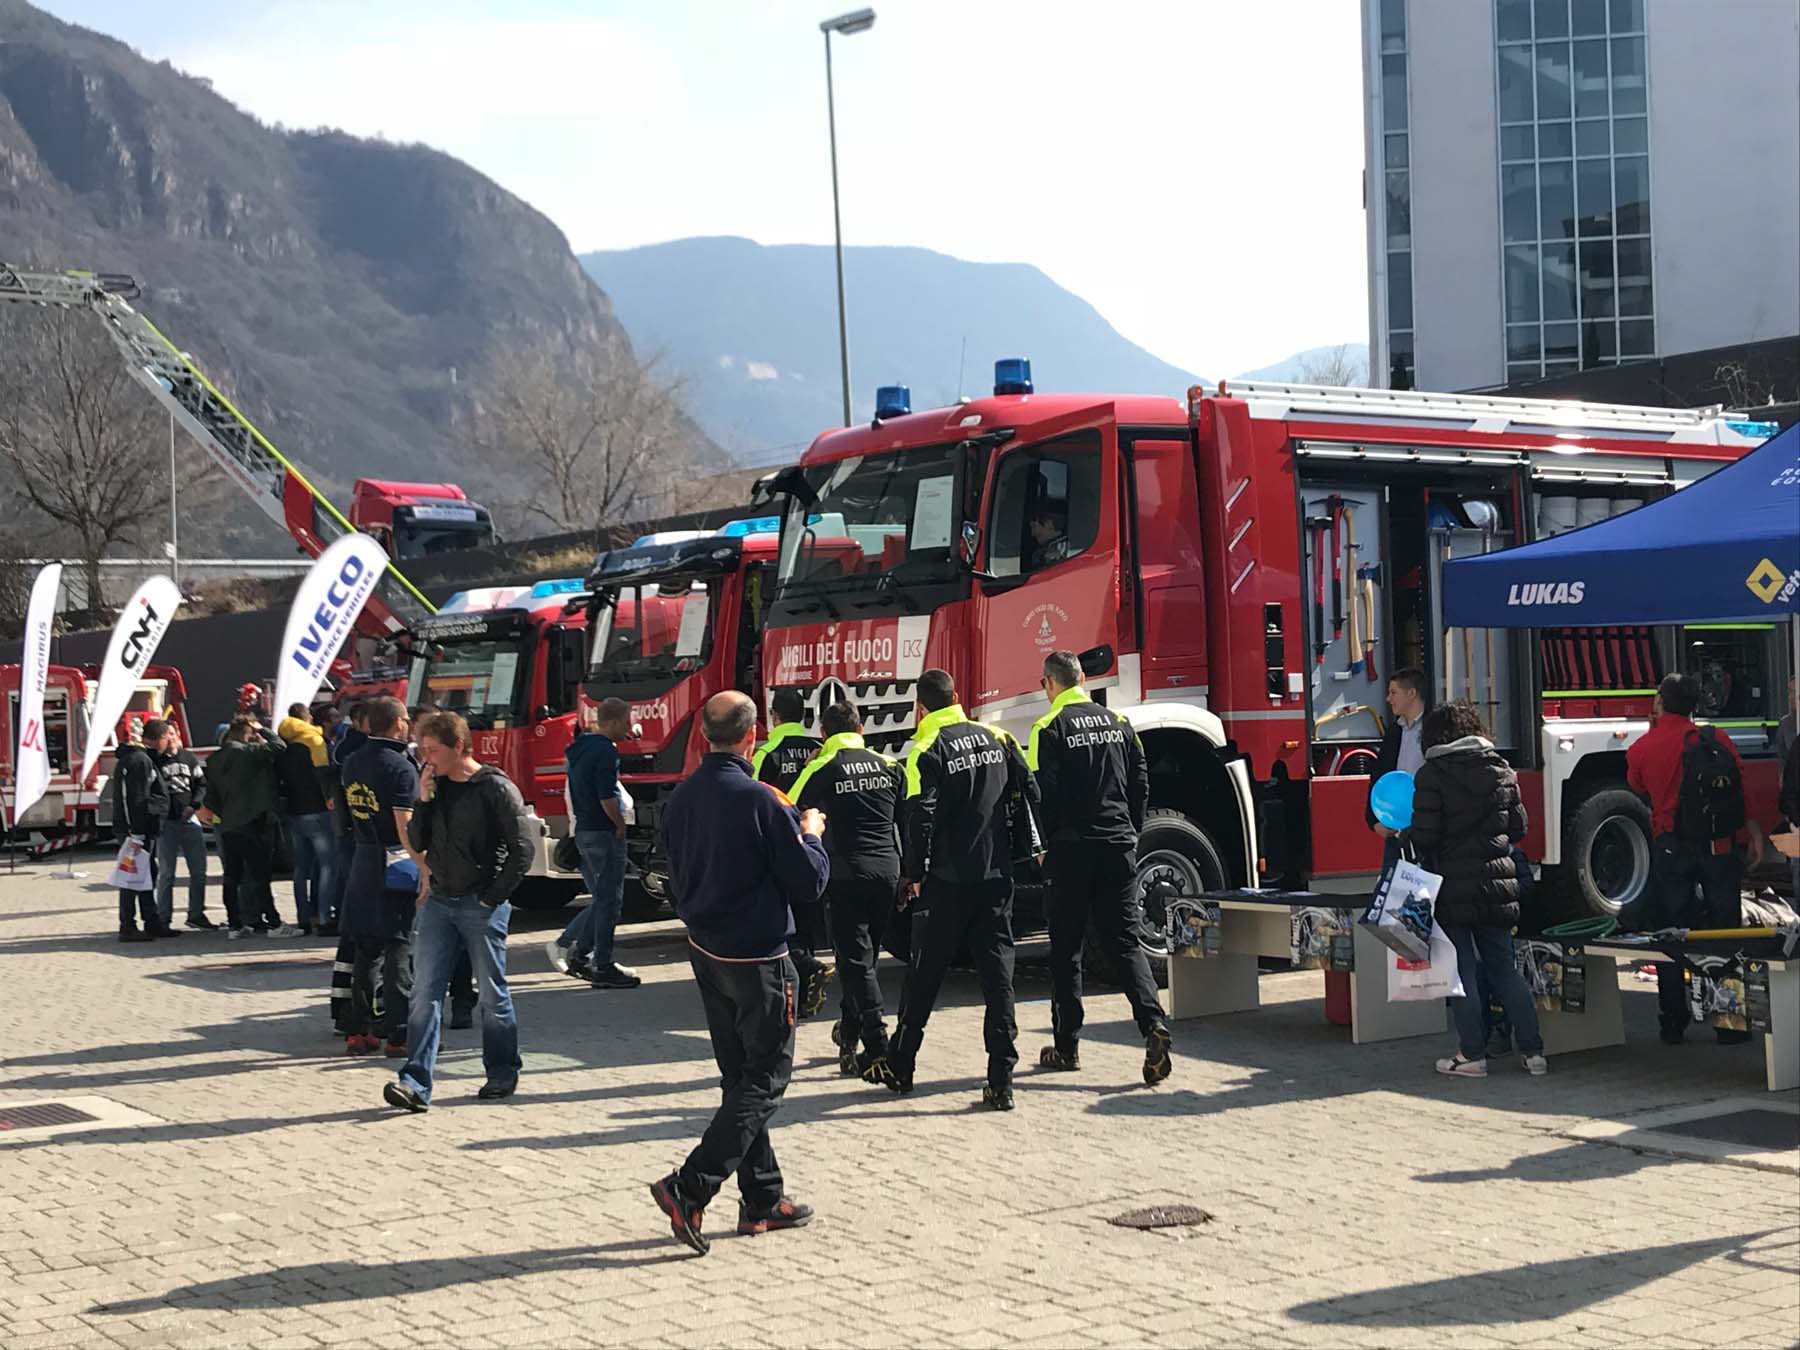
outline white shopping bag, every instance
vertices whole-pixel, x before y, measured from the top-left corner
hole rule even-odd
[[[1427,961],[1431,959],[1434,904],[1442,883],[1442,877],[1428,871],[1410,859],[1402,857],[1395,860],[1384,873],[1360,921],[1376,938],[1398,955],[1412,961]]]
[[[118,889],[141,892],[152,890],[151,861],[141,836],[128,836],[121,846],[107,884]]]
[[[634,799],[622,782],[617,784],[617,794],[620,802],[622,820],[628,825],[636,823],[635,804]]]
[[[1464,988],[1460,980],[1455,946],[1435,921],[1431,927],[1429,959],[1422,961],[1412,961],[1397,955],[1388,958],[1388,1002],[1425,1001],[1464,996]]]

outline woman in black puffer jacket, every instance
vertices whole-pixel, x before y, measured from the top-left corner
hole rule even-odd
[[[1464,997],[1450,999],[1460,1046],[1458,1055],[1437,1061],[1439,1073],[1478,1078],[1487,1074],[1485,1011],[1478,996],[1478,962],[1504,1005],[1526,1069],[1536,1075],[1547,1071],[1536,1010],[1514,962],[1511,934],[1518,921],[1520,888],[1511,849],[1525,834],[1527,823],[1514,771],[1495,750],[1472,704],[1458,701],[1428,713],[1420,733],[1426,761],[1416,774],[1413,819],[1406,836],[1422,866],[1443,878],[1433,915],[1456,948]]]

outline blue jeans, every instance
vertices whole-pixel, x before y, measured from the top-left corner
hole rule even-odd
[[[1487,1056],[1487,1002],[1479,995],[1483,967],[1487,983],[1499,996],[1511,1025],[1515,1048],[1524,1055],[1542,1054],[1543,1044],[1537,1013],[1528,989],[1515,964],[1511,931],[1497,926],[1474,927],[1440,922],[1440,926],[1456,948],[1459,974],[1466,995],[1449,1000],[1463,1058],[1483,1061]]]
[[[336,887],[337,855],[335,828],[332,814],[327,811],[290,816],[287,820],[294,854],[293,884],[297,923],[327,923],[334,916],[331,906]]]
[[[188,875],[187,918],[192,920],[204,917],[207,868],[207,850],[204,828],[192,818],[184,821],[165,820],[157,837],[156,861],[158,870],[155,889],[156,903],[161,924],[166,928],[172,925],[175,866],[178,857],[185,860]]]
[[[592,897],[591,902],[565,929],[558,941],[572,956],[588,962],[596,969],[605,969],[614,961],[614,938],[622,907],[622,894],[626,856],[625,841],[613,830],[600,831],[577,831],[574,835],[581,859],[581,870]]]
[[[410,999],[407,1038],[409,1057],[398,1078],[428,1103],[440,1040],[442,1007],[460,949],[467,945],[479,990],[484,1065],[489,1083],[516,1083],[521,1067],[515,1011],[505,975],[510,902],[491,909],[472,897],[447,897],[434,889],[418,913],[413,934],[413,982]]]

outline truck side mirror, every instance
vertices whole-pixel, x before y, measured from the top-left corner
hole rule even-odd
[[[964,521],[961,527],[959,545],[959,556],[965,568],[973,571],[979,554],[981,539],[981,530],[973,521]]]
[[[1109,646],[1103,645],[1083,651],[1077,658],[1085,677],[1096,678],[1105,674],[1112,669],[1114,662],[1114,650]]]

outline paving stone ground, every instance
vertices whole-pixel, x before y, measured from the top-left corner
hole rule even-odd
[[[718,1241],[704,1261],[672,1243],[644,1188],[689,1148],[716,1100],[716,1077],[682,945],[669,927],[634,931],[628,955],[647,979],[635,993],[595,993],[552,972],[539,946],[553,920],[523,915],[511,947],[527,1077],[512,1102],[480,1103],[477,1034],[447,1033],[446,1075],[430,1115],[404,1118],[380,1104],[389,1063],[345,1059],[328,1029],[329,943],[199,937],[129,947],[116,943],[106,858],[87,857],[87,880],[55,880],[42,862],[0,876],[0,1108],[94,1096],[155,1118],[148,1123],[0,1133],[0,1346],[312,1346],[1469,1345],[1793,1346],[1800,1338],[1800,1179],[1559,1137],[1579,1122],[1762,1091],[1760,1048],[1656,1044],[1652,993],[1627,993],[1628,1046],[1559,1058],[1546,1079],[1507,1069],[1484,1081],[1445,1081],[1430,1069],[1449,1037],[1358,1047],[1325,1021],[1318,973],[1265,976],[1261,1012],[1179,1024],[1174,1079],[1154,1091],[1140,1085],[1140,1046],[1122,997],[1092,994],[1080,1076],[1020,1075],[1015,1114],[973,1110],[982,1071],[979,999],[971,976],[954,976],[925,1046],[917,1092],[904,1099],[837,1078],[826,1022],[802,1023],[794,1079],[774,1139],[792,1191],[819,1209],[806,1231]],[[1129,1232],[1106,1219],[1157,1202],[1197,1204],[1215,1219],[1175,1233]],[[1028,964],[1019,981],[1022,1060],[1030,1063],[1049,1032],[1048,984]],[[715,1233],[732,1229],[736,1199],[727,1191],[707,1218]]]

